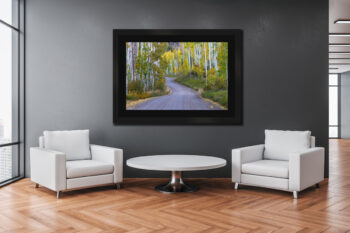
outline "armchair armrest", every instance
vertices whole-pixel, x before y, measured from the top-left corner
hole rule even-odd
[[[289,191],[300,191],[317,183],[322,181],[324,178],[324,167],[325,153],[324,148],[319,147],[316,147],[305,150],[304,152],[290,154],[289,159]]]
[[[123,150],[121,149],[114,148],[110,147],[95,145],[90,145],[92,157],[92,160],[95,160],[104,162],[109,163],[114,165],[114,183],[121,183],[123,180]]]
[[[251,162],[263,159],[264,144],[259,144],[261,145],[250,146],[241,148],[233,149],[232,152],[232,182],[241,182],[241,165],[248,162]]]
[[[66,189],[66,157],[65,153],[46,149],[42,148],[34,147],[36,148],[30,148],[30,157],[31,179],[32,181],[48,188],[54,191],[60,191]]]

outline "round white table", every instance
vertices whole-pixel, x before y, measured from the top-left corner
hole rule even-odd
[[[197,187],[185,184],[182,177],[182,173],[185,171],[192,171],[213,169],[223,167],[227,164],[225,159],[209,156],[187,155],[154,155],[152,156],[144,156],[132,158],[127,160],[126,164],[130,167],[147,170],[166,171],[171,171],[171,177],[169,183],[162,185],[156,186],[155,189],[162,192],[166,193],[189,192],[197,191]]]

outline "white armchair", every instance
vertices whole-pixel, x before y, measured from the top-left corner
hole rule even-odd
[[[303,190],[313,185],[319,186],[319,184],[324,178],[324,148],[319,147],[315,147],[315,137],[312,137],[310,131],[291,131],[265,130],[265,144],[258,145],[235,149],[232,150],[232,180],[235,184],[235,189],[238,189],[238,185],[240,184],[271,188],[276,189],[293,192],[294,199],[298,197],[298,192]]]
[[[89,140],[89,130],[75,130],[73,131],[44,131],[44,136],[39,137],[39,147],[30,148],[30,158],[31,180],[36,183],[35,187],[43,186],[57,192],[57,199],[61,195],[59,192],[87,187],[115,184],[118,189],[123,180],[123,150],[109,147],[94,145],[90,145]]]

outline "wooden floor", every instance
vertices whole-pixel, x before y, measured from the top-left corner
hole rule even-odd
[[[200,190],[195,193],[168,195],[159,193],[153,190],[154,186],[165,181],[164,179],[126,179],[122,189],[99,188],[63,193],[61,199],[57,200],[55,193],[44,188],[35,189],[29,179],[25,179],[4,187],[0,189],[0,232],[348,232],[350,228],[350,141],[340,140],[330,140],[330,180],[322,183],[320,189],[311,188],[301,193],[299,200],[293,200],[291,193],[259,188],[245,187],[237,191],[233,190],[233,186],[229,179],[195,179],[189,181],[200,186]]]

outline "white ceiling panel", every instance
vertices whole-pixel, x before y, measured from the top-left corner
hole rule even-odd
[[[329,44],[336,43],[349,44],[349,46],[329,46],[329,52],[348,52],[348,54],[337,53],[335,54],[330,53],[328,58],[339,58],[337,59],[329,59],[329,69],[329,73],[341,73],[345,72],[350,71],[350,36],[333,36],[329,36]],[[335,24],[334,21],[341,19],[350,19],[350,0],[329,0],[329,34],[336,33],[347,33],[350,35],[350,24]]]

